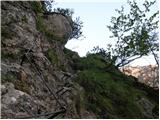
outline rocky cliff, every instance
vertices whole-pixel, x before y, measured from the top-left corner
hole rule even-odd
[[[73,108],[72,112],[68,112],[66,110],[64,115],[64,110],[68,109],[72,109],[70,93],[72,83],[72,79],[74,76],[63,51],[64,50],[64,46],[72,30],[71,23],[72,21],[68,18],[60,14],[45,15],[40,11],[41,7],[41,2],[6,2],[8,1],[2,3],[2,46],[2,50],[1,55],[2,61],[1,65],[2,69],[2,84],[1,88],[2,92],[2,118],[20,118],[48,113],[53,113],[57,111],[63,113],[64,118],[73,118],[77,116]],[[51,115],[45,116],[40,116],[40,118],[50,117]]]
[[[138,81],[147,85],[156,89],[160,88],[159,87],[159,70],[158,66],[154,65],[150,65],[146,66],[139,66],[133,67],[131,66],[123,67],[121,71],[128,75],[131,75],[139,79],[138,80]]]
[[[158,118],[158,92],[143,84],[137,82],[136,78],[127,76],[122,73],[113,66],[109,67],[99,54],[89,55],[84,58],[80,58],[78,54],[69,50],[64,47],[70,35],[73,30],[71,25],[72,23],[72,18],[59,14],[45,14],[43,11],[41,2],[3,1],[1,3],[1,80],[1,117],[4,118]]]

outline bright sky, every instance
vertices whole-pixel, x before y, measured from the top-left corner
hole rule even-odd
[[[81,56],[85,56],[88,51],[92,50],[94,46],[97,46],[105,48],[108,43],[114,44],[114,40],[109,38],[109,37],[111,34],[106,26],[109,25],[110,25],[110,21],[111,17],[116,15],[115,9],[120,9],[122,5],[127,9],[126,0],[77,0],[73,2],[73,0],[57,0],[55,6],[54,4],[54,8],[58,7],[65,8],[70,8],[74,10],[74,12],[73,19],[79,16],[81,21],[83,21],[83,26],[82,31],[85,38],[82,38],[82,40],[70,40],[66,45],[66,47],[74,51],[79,52],[77,53]],[[148,56],[141,59],[139,59],[132,63],[133,66],[140,65],[155,64],[155,62],[152,56],[148,57]],[[158,11],[158,5],[153,7],[152,8],[152,9],[154,13],[157,9]],[[136,1],[141,1],[142,3],[142,0],[138,0]]]

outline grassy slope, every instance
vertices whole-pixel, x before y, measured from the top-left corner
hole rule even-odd
[[[155,108],[158,106],[158,101],[156,96],[159,94],[144,85],[137,86],[137,82],[135,82],[135,78],[127,76],[122,73],[113,66],[109,68],[107,68],[107,63],[105,62],[104,61],[102,57],[98,55],[90,55],[86,57],[85,58],[81,58],[76,62],[74,67],[78,70],[79,70],[77,79],[75,80],[84,88],[85,92],[85,98],[83,102],[85,107],[96,114],[98,118],[154,118],[152,117],[157,118],[158,116],[156,113],[158,109],[159,108]]]

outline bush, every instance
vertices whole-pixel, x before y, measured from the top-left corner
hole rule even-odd
[[[73,21],[72,26],[73,31],[72,32],[69,39],[74,39],[72,38],[76,39],[80,38],[82,35],[83,37],[82,32],[81,30],[83,26],[83,22],[81,20],[80,22],[80,17],[77,17],[76,20]]]
[[[40,1],[32,1],[31,4],[32,8],[36,14],[40,13],[44,13],[43,12],[42,6]]]
[[[91,69],[93,70],[85,70],[79,73],[78,75],[77,82],[84,88],[85,92],[85,104],[88,109],[93,111],[96,114],[104,118],[138,118],[145,117],[144,115],[143,117],[141,110],[137,104],[136,103],[135,99],[139,96],[145,96],[145,94],[141,91],[125,83],[125,80],[122,80],[125,78],[119,78],[117,81],[113,74],[107,73],[101,71],[95,70]]]
[[[113,67],[111,67],[110,71],[105,71],[106,67],[108,64],[104,59],[102,55],[98,54],[88,54],[87,57],[81,58],[77,61],[77,65],[80,70],[75,81],[81,86],[83,87],[85,92],[84,91],[85,98],[84,96],[85,106],[90,112],[90,110],[95,113],[98,117],[103,118],[149,118],[153,116],[147,115],[146,116],[145,106],[142,104],[138,104],[137,100],[138,101],[142,99],[141,98],[148,100],[151,102],[150,99],[151,99],[156,102],[158,100],[154,98],[153,98],[151,94],[145,89],[140,89],[143,87],[136,87],[134,84],[136,83],[134,78],[129,76],[127,76],[122,73],[117,69]],[[157,106],[157,103],[153,104]],[[152,110],[151,106],[149,109]]]
[[[80,70],[87,69],[100,69],[101,70],[106,68],[107,66],[107,62],[105,62],[105,61],[101,55],[95,54],[91,54],[87,56],[88,57],[80,58],[78,62],[77,60],[77,68],[82,69]]]

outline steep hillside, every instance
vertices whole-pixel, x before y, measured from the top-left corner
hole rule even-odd
[[[1,73],[1,118],[158,118],[159,114],[158,111],[159,107],[158,92],[147,86],[138,82],[136,78],[125,75],[113,66],[109,66],[107,62],[99,54],[92,54],[80,59],[78,54],[67,49],[64,46],[67,42],[73,30],[72,23],[73,22],[71,18],[57,13],[45,14],[43,11],[41,2],[3,1],[1,3]]]

